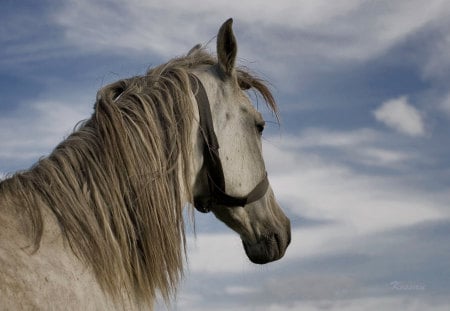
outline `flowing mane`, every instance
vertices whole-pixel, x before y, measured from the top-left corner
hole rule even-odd
[[[118,300],[125,298],[151,303],[159,291],[167,302],[174,292],[183,270],[185,236],[182,209],[185,197],[192,203],[192,192],[189,181],[192,157],[192,144],[190,140],[194,113],[189,78],[190,71],[198,66],[216,64],[218,60],[200,48],[186,56],[174,59],[165,64],[149,70],[145,75],[122,80],[109,85],[99,90],[92,116],[84,122],[47,157],[41,159],[29,170],[17,173],[0,182],[0,196],[6,204],[1,209],[16,209],[17,213],[24,215],[22,221],[31,240],[31,246],[37,251],[44,231],[43,210],[50,210],[56,218],[64,237],[77,257],[91,269],[102,288]],[[253,88],[260,93],[270,107],[276,112],[275,102],[264,82],[242,68],[237,70],[239,84],[244,88]]]

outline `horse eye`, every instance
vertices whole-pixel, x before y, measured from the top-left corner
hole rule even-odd
[[[265,126],[265,121],[260,121],[262,122],[257,122],[256,125],[256,127],[259,133],[262,134],[264,130]]]

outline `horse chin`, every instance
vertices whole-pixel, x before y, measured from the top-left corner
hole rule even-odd
[[[290,242],[290,232],[288,232],[287,238],[282,238],[279,234],[275,233],[269,235],[261,238],[257,241],[253,243],[248,242],[244,240],[242,242],[246,253],[251,262],[258,264],[264,264],[278,260],[283,257],[288,246]]]

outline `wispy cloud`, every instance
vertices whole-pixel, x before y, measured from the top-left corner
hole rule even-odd
[[[54,102],[56,101],[37,100],[39,101],[31,102],[22,104],[18,110],[0,117],[0,141],[2,141],[2,147],[0,150],[0,160],[4,170],[8,168],[8,163],[14,162],[14,166],[22,164],[28,166],[42,156],[49,153],[66,136],[70,134],[76,124],[80,121],[89,117],[89,111],[87,106],[73,104],[68,101]]]
[[[425,126],[423,117],[419,111],[414,106],[410,104],[406,96],[400,96],[402,97],[391,99],[386,101],[378,108],[373,112],[376,119],[391,128],[402,133],[410,136],[417,137],[425,135]]]
[[[381,1],[364,2],[356,0],[330,1],[284,0],[261,5],[253,1],[217,2],[203,0],[185,1],[108,1],[68,0],[38,16],[22,14],[8,20],[7,31],[0,34],[2,71],[39,81],[39,98],[27,93],[21,105],[0,111],[0,171],[5,172],[31,163],[51,150],[82,119],[88,117],[95,95],[85,87],[99,82],[97,78],[110,70],[116,70],[115,61],[158,64],[171,57],[182,54],[198,42],[213,42],[219,25],[229,17],[234,17],[241,61],[262,72],[279,90],[281,110],[287,101],[299,103],[305,81],[315,86],[304,99],[312,108],[307,111],[292,110],[283,139],[267,137],[264,147],[269,176],[276,195],[292,220],[292,243],[284,259],[263,267],[252,265],[246,258],[239,238],[210,214],[201,219],[209,228],[198,228],[197,240],[188,237],[188,276],[178,304],[180,310],[253,310],[257,309],[280,310],[413,310],[417,308],[431,310],[446,310],[440,300],[424,299],[442,291],[436,283],[448,285],[448,229],[435,223],[437,219],[449,219],[449,188],[432,172],[444,168],[427,165],[436,158],[426,152],[438,152],[417,145],[436,138],[427,135],[428,123],[433,124],[436,110],[450,114],[450,93],[446,84],[450,66],[449,41],[450,2],[441,0]],[[94,78],[82,84],[57,66],[42,79],[38,71],[27,71],[29,66],[13,67],[19,64],[64,59],[69,53],[78,67],[78,57],[97,63],[113,56],[114,62],[108,62],[103,72],[92,73],[91,63],[77,69]],[[337,100],[331,94],[325,108],[310,112],[317,107],[314,92],[322,92],[325,84],[343,81],[356,70],[361,81],[356,88],[350,80],[335,88],[345,95]],[[410,87],[404,75],[392,79],[390,70],[404,69],[430,85],[399,92],[390,90],[391,86]],[[391,290],[390,281],[411,281],[427,285],[427,290],[419,295]],[[375,78],[384,80],[377,88],[365,80],[380,63],[385,67]],[[65,83],[79,94],[48,95]],[[343,108],[345,118],[329,123],[325,115],[337,110]],[[392,131],[373,129],[373,118],[402,135],[392,135]],[[345,111],[346,100],[356,97],[359,105]],[[308,113],[306,126],[295,118],[303,113]],[[429,224],[429,234],[423,234],[420,224]],[[283,97],[286,87],[295,95],[287,99]],[[427,94],[435,98],[431,101],[424,100]],[[371,111],[376,103],[381,103],[376,111]],[[84,98],[73,99],[82,94],[89,94]],[[395,97],[408,93],[410,97]]]
[[[115,1],[109,2],[99,1],[95,2],[87,1],[68,1],[54,16],[54,20],[64,31],[66,41],[81,50],[89,52],[108,51],[121,54],[133,52],[143,52],[166,56],[187,51],[201,39],[208,40],[212,35],[207,31],[212,21],[203,19],[202,23],[196,22],[203,13],[201,8],[208,8],[200,3],[183,4],[178,2],[168,1],[164,3],[153,1],[137,1],[133,0],[128,2]]]
[[[332,70],[335,66],[350,65],[375,59],[419,33],[429,31],[435,33],[430,25],[438,27],[445,18],[450,7],[448,3],[440,0],[422,1],[380,1],[373,3],[349,0],[330,3],[324,0],[314,1],[296,1],[286,0],[259,5],[252,1],[243,1],[226,3],[197,0],[187,3],[171,0],[162,2],[154,1],[82,1],[65,1],[53,14],[53,21],[60,27],[68,45],[85,52],[103,52],[123,54],[135,53],[165,56],[183,53],[199,41],[206,43],[215,36],[219,23],[232,16],[241,24],[236,30],[239,38],[240,50],[239,56],[247,60],[258,62],[258,67],[287,86],[293,83],[293,76],[300,80],[311,79],[311,75]],[[433,73],[435,66],[430,64],[423,68],[431,55],[424,52],[415,56],[419,68]],[[433,43],[442,40],[429,36]],[[292,72],[293,61],[297,70]],[[447,54],[441,53],[444,60]]]
[[[271,179],[275,192],[282,200],[286,202],[292,213],[312,218],[322,218],[329,219],[336,223],[345,224],[352,228],[366,232],[381,230],[398,226],[411,224],[420,221],[441,217],[444,209],[442,201],[419,189],[415,189],[411,181],[411,176],[399,177],[390,177],[356,170],[347,162],[332,161],[327,157],[322,157],[317,153],[312,153],[299,149],[295,150],[277,147],[273,145],[266,145],[265,157],[271,173]]]
[[[197,234],[196,238],[191,237],[188,241],[189,257],[189,270],[194,272],[205,273],[215,273],[224,274],[242,271],[250,267],[251,263],[246,259],[242,244],[238,235],[229,231],[225,233],[219,233]],[[204,252],[206,250],[214,255],[212,257],[206,256]],[[223,265],[226,261],[227,265]]]
[[[438,107],[438,109],[443,112],[450,118],[450,93],[449,93],[444,96],[444,98],[439,102]]]
[[[442,311],[447,311],[448,307],[445,303],[439,302],[424,301],[417,297],[391,296],[386,295],[381,297],[367,297],[356,299],[344,299],[312,300],[307,300],[285,303],[279,300],[275,300],[271,303],[267,303],[259,307],[271,311],[297,311],[295,310],[310,311],[325,310],[336,311],[340,310],[353,311],[367,310],[368,311],[389,310],[399,310],[412,311],[419,310]],[[190,299],[182,300],[182,304],[180,304],[180,310],[193,311],[205,311],[213,309],[219,311],[223,311],[230,310],[229,305],[218,306],[213,304],[205,306],[197,305],[192,298]],[[238,300],[241,304],[234,303],[239,310],[246,311],[250,311],[255,310],[254,305],[242,303],[242,300],[249,301],[244,299]],[[336,290],[337,295],[340,293]],[[235,298],[237,297],[230,297],[230,299]]]
[[[431,21],[444,15],[443,11],[446,7],[445,2],[434,0],[424,4],[420,1],[391,3],[386,0],[370,5],[354,0],[349,0],[333,3],[324,0],[316,1],[298,1],[286,0],[261,6],[251,1],[225,3],[196,0],[186,3],[170,0],[163,3],[152,1],[105,2],[101,1],[93,2],[85,1],[68,1],[55,15],[56,22],[66,29],[67,39],[85,48],[118,48],[128,50],[144,49],[148,48],[163,53],[168,53],[181,44],[192,43],[193,36],[198,38],[205,34],[205,27],[207,31],[217,28],[217,22],[233,16],[244,22],[258,26],[246,31],[248,35],[267,35],[277,37],[272,33],[266,33],[267,28],[282,27],[286,30],[295,30],[309,36],[313,35],[313,42],[327,44],[332,45],[335,49],[322,50],[321,55],[325,57],[366,58],[385,50],[417,31]],[[321,45],[304,44],[304,49],[312,49]],[[333,37],[342,39],[346,44],[332,40],[327,40]],[[365,28],[350,27],[356,23]],[[195,24],[191,18],[197,18]],[[85,45],[87,39],[91,45]]]
[[[348,130],[342,130],[316,127],[303,129],[299,135],[292,135],[284,136],[281,143],[283,147],[300,150],[320,152],[328,157],[328,161],[334,161],[343,160],[354,165],[359,164],[366,166],[373,167],[395,169],[401,169],[407,164],[413,161],[420,161],[420,156],[415,152],[408,152],[400,147],[390,146],[385,142],[389,140],[385,134],[376,130],[369,128],[363,128]]]
[[[433,254],[435,244],[447,245],[449,228],[448,194],[416,187],[410,180],[411,176],[384,176],[377,173],[372,174],[354,170],[351,165],[337,161],[330,163],[327,158],[290,143],[276,146],[273,141],[264,145],[271,183],[278,198],[291,218],[293,226],[292,242],[283,260],[261,268],[253,266],[246,259],[238,236],[231,233],[199,233],[195,241],[190,235],[188,242],[189,271],[188,278],[197,281],[188,282],[181,291],[177,306],[184,310],[206,310],[211,307],[217,310],[235,307],[244,310],[252,310],[257,306],[274,310],[316,310],[322,308],[333,310],[377,310],[381,306],[387,310],[413,310],[417,306],[427,306],[434,300],[431,310],[445,310],[446,298],[433,288],[446,281],[432,276],[439,266],[424,267],[421,263],[445,257],[446,249]],[[375,143],[378,134],[366,129],[356,134],[335,134],[349,137],[333,147],[349,146],[360,143],[365,135],[376,137],[370,143]],[[302,227],[298,217],[308,217],[328,220],[317,226]],[[419,297],[415,292],[393,288],[393,283],[418,285],[421,289]],[[215,283],[220,289],[205,284]],[[330,139],[324,138],[321,143],[325,144]]]
[[[448,52],[450,48],[450,37],[449,33],[450,25],[450,11],[448,7],[442,11],[442,18],[437,19],[430,24],[430,33],[429,35],[432,39],[426,47],[425,52],[426,57],[423,64],[423,76],[428,79],[437,80],[444,79],[448,77],[450,66],[450,58]],[[446,2],[445,5],[449,5]]]
[[[332,147],[337,148],[354,147],[360,145],[372,144],[381,139],[381,134],[372,129],[365,128],[348,131],[336,130],[331,130],[324,128],[310,128],[302,131],[300,136],[296,139],[288,139],[282,143],[286,146],[289,145],[289,141],[291,141],[291,145],[303,148],[314,147]]]
[[[291,147],[277,147],[272,144],[265,144],[265,156],[272,186],[279,200],[293,221],[292,243],[284,259],[285,262],[295,262],[299,259],[339,252],[349,247],[348,241],[358,237],[408,226],[427,221],[450,217],[446,207],[447,197],[438,193],[430,193],[426,190],[415,187],[409,180],[410,176],[404,178],[375,175],[356,171],[344,163],[331,163],[325,158]],[[191,240],[189,245],[190,271],[197,273],[209,273],[213,274],[234,273],[255,269],[245,257],[239,237],[231,232],[205,233],[200,232],[195,240]],[[324,219],[320,225],[303,227],[299,218]]]

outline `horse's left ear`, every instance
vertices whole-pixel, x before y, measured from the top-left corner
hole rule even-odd
[[[232,75],[234,69],[237,51],[237,43],[232,28],[233,19],[231,17],[223,24],[219,30],[217,40],[217,49],[219,66],[225,75],[230,76]]]

